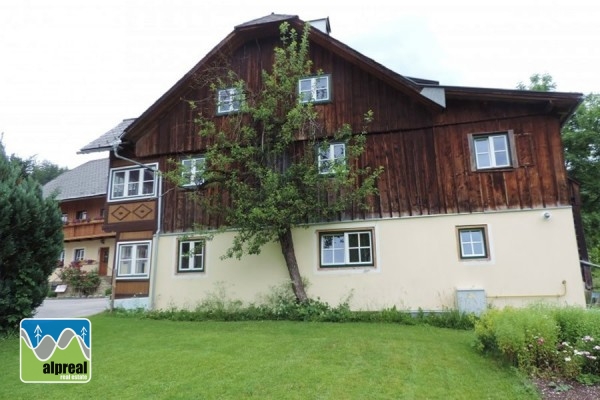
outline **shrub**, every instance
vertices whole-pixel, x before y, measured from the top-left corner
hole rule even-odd
[[[506,308],[502,310],[489,310],[475,324],[475,332],[479,350],[493,353],[512,363],[524,372],[542,375],[555,375],[569,379],[576,379],[586,383],[592,383],[600,381],[600,321],[599,311],[570,307],[555,307],[534,306],[521,309]]]
[[[101,280],[96,269],[88,272],[83,270],[80,262],[74,261],[67,267],[62,269],[59,274],[60,279],[68,284],[81,295],[88,296],[94,293],[100,285]]]
[[[178,309],[174,307],[161,310],[153,310],[145,312],[137,310],[133,312],[118,310],[118,315],[129,315],[137,317],[178,321],[201,321],[208,320],[231,321],[260,320],[277,320],[327,322],[372,322],[399,323],[407,325],[423,324],[456,329],[472,329],[476,317],[470,315],[462,314],[457,311],[450,311],[429,314],[421,313],[415,317],[411,312],[398,310],[394,307],[378,311],[352,311],[349,306],[351,294],[336,306],[332,306],[318,298],[300,302],[296,300],[289,283],[271,288],[270,292],[262,298],[260,304],[245,304],[241,301],[228,298],[224,284],[218,283],[215,291],[209,292],[205,298],[193,309]]]
[[[58,203],[54,197],[44,198],[39,183],[32,178],[17,160],[8,158],[0,139],[0,333],[17,330],[21,319],[32,317],[37,307],[42,304],[48,293],[48,279],[55,267],[63,246],[63,239],[61,215]]]

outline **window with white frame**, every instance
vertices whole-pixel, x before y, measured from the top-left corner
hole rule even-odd
[[[111,170],[109,200],[117,200],[133,198],[139,198],[154,197],[156,194],[156,176],[155,171],[158,165],[152,164],[145,167],[134,167],[118,168]]]
[[[73,260],[76,261],[81,261],[85,259],[85,249],[83,248],[77,248],[75,249],[74,250],[74,256]]]
[[[372,234],[371,230],[363,231],[331,232],[324,232],[320,233],[320,264],[321,268],[340,267],[374,266],[374,250]]]
[[[141,242],[129,242],[119,243],[117,247],[117,266],[118,276],[122,278],[148,278],[150,257],[150,241],[143,241]]]
[[[201,185],[204,181],[203,174],[204,169],[205,159],[201,157],[196,158],[182,159],[182,181],[184,187]]]
[[[334,172],[335,166],[341,165],[345,165],[345,143],[332,143],[327,146],[320,146],[318,154],[318,165],[319,173],[324,174],[330,174]]]
[[[66,213],[62,213],[61,220],[63,224],[68,224],[68,214]]]
[[[178,263],[178,272],[204,272],[205,250],[205,244],[204,240],[183,240],[179,242]]]
[[[60,254],[59,257],[58,261],[58,265],[59,267],[63,267],[64,266],[65,254],[65,250],[63,249]]]
[[[240,92],[238,88],[228,88],[224,89],[218,90],[218,95],[217,114],[226,114],[239,111],[241,107],[243,96]]]
[[[469,142],[472,153],[473,170],[481,170],[497,168],[503,168],[514,167],[516,156],[514,152],[514,136],[512,131],[500,132],[481,134],[473,134],[469,135]]]
[[[489,258],[489,254],[486,235],[486,226],[475,226],[473,227],[459,227],[458,230],[459,250],[461,259],[485,259]]]
[[[307,77],[299,80],[298,85],[298,90],[299,100],[301,103],[318,102],[326,102],[331,100],[330,75],[321,75],[317,76]]]

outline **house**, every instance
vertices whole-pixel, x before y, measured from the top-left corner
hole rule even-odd
[[[89,161],[71,170],[65,172],[43,186],[43,193],[45,197],[55,194],[62,212],[64,241],[64,247],[58,266],[49,279],[53,287],[62,283],[59,274],[62,269],[75,261],[80,261],[84,270],[97,269],[100,276],[104,277],[102,288],[111,287],[111,280],[114,261],[115,239],[116,233],[104,231],[106,196],[109,167],[109,160],[107,158]],[[73,294],[67,286],[67,293]]]
[[[445,86],[435,81],[405,77],[368,58],[330,36],[328,19],[310,32],[310,53],[316,70],[324,72],[299,81],[299,89],[313,104],[331,133],[345,121],[358,131],[363,113],[370,108],[376,117],[367,134],[365,164],[385,168],[377,183],[379,192],[369,212],[297,229],[293,235],[301,275],[309,281],[308,294],[334,305],[347,299],[353,309],[369,310],[395,306],[407,310],[440,310],[450,308],[478,312],[487,307],[519,306],[534,301],[552,301],[560,304],[585,305],[584,286],[591,283],[580,267],[578,246],[584,246],[575,229],[574,203],[578,187],[567,178],[559,130],[582,100],[582,94]],[[86,147],[81,151],[110,151],[110,170],[105,229],[116,232],[115,283],[114,295],[118,305],[155,308],[192,307],[221,286],[230,298],[251,302],[290,279],[279,247],[268,244],[259,255],[235,259],[220,259],[232,241],[233,231],[210,236],[192,230],[195,223],[214,227],[220,223],[186,197],[186,189],[160,179],[174,158],[190,171],[201,162],[205,144],[198,135],[193,120],[198,110],[192,110],[185,99],[216,99],[200,112],[217,123],[237,109],[231,90],[216,91],[196,84],[203,74],[214,73],[225,60],[253,91],[260,87],[260,71],[271,66],[274,46],[278,45],[279,27],[284,20],[300,32],[305,24],[297,16],[273,14],[239,25],[137,119],[116,126],[111,138]],[[367,258],[352,259],[350,242],[357,242]]]

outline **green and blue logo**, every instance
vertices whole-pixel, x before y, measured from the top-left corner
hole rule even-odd
[[[20,324],[20,377],[22,382],[29,383],[88,383],[91,379],[91,322],[84,318],[62,319],[34,319],[28,318],[22,320]]]

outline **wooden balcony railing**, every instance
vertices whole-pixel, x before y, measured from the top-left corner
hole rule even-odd
[[[105,232],[102,228],[104,223],[104,219],[96,219],[88,221],[76,221],[67,223],[63,225],[64,241],[110,237],[115,236],[115,232]]]

